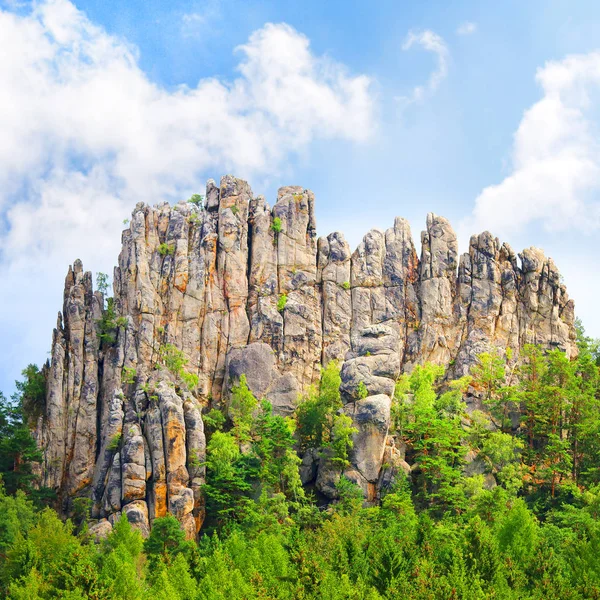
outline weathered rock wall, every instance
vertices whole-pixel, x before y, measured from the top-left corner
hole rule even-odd
[[[344,409],[359,427],[350,474],[372,497],[384,455],[396,451],[386,446],[390,398],[398,374],[428,360],[448,366],[452,376],[465,374],[482,350],[512,348],[516,355],[526,342],[561,348],[569,355],[576,353],[573,306],[553,261],[533,247],[518,255],[487,232],[471,238],[468,252],[459,257],[455,234],[446,219],[429,213],[418,257],[407,220],[397,218],[390,230],[370,230],[353,253],[338,231],[317,240],[313,193],[298,187],[282,187],[272,210],[262,196],[255,197],[247,183],[228,175],[218,185],[209,180],[204,210],[189,204],[148,206],[138,203],[122,239],[122,249],[114,275],[115,339],[101,342],[99,322],[105,309],[101,292],[93,292],[91,276],[77,260],[66,277],[63,311],[53,335],[52,354],[47,370],[47,408],[36,433],[44,451],[43,484],[56,490],[66,513],[74,495],[90,496],[100,528],[123,512],[145,532],[155,517],[171,512],[179,517],[191,537],[203,522],[200,489],[204,481],[205,441],[201,411],[227,398],[229,388],[244,373],[254,393],[268,398],[280,414],[291,414],[301,391],[318,381],[321,366],[334,358],[342,364]],[[198,377],[199,386],[190,394],[161,358],[169,344],[183,352],[186,371]],[[359,382],[365,383],[369,398],[358,399]]]

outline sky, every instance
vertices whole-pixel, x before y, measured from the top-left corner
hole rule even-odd
[[[390,227],[396,215],[409,219],[417,246],[428,211],[446,216],[458,232],[461,252],[467,250],[470,235],[487,229],[517,250],[537,245],[556,261],[588,334],[600,337],[600,279],[598,275],[600,219],[600,41],[600,3],[594,1],[506,0],[502,2],[394,0],[363,1],[211,0],[200,2],[141,0],[42,0],[35,2],[0,0],[0,283],[0,389],[9,393],[24,366],[47,360],[68,265],[79,257],[88,271],[111,273],[117,260],[123,223],[137,202],[179,201],[203,190],[206,180],[231,173],[246,180],[272,204],[281,185],[300,185],[315,191],[319,235],[340,229],[354,248],[368,229]]]

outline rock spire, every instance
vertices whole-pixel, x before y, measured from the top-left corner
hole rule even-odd
[[[388,230],[369,230],[353,253],[339,231],[317,239],[314,193],[294,185],[280,188],[273,209],[242,180],[225,175],[218,186],[210,179],[202,210],[188,203],[136,206],[122,238],[122,248],[113,277],[114,299],[108,307],[79,260],[70,267],[65,281],[64,302],[53,337],[51,358],[47,367],[47,403],[35,435],[44,451],[42,483],[56,490],[67,514],[76,495],[90,497],[97,530],[105,530],[122,512],[146,534],[155,518],[172,512],[192,538],[202,525],[201,487],[204,482],[205,437],[201,412],[227,398],[231,386],[245,373],[251,391],[269,400],[278,414],[292,414],[300,393],[319,380],[321,366],[334,359],[341,363],[344,409],[358,428],[349,476],[373,499],[382,477],[382,463],[403,463],[387,442],[391,397],[398,375],[427,360],[447,366],[452,377],[466,374],[480,352],[511,347],[516,355],[526,342],[561,348],[571,357],[576,353],[573,306],[554,263],[535,247],[518,254],[487,232],[471,237],[468,252],[459,257],[456,235],[446,219],[429,213],[418,256],[407,220],[398,217]],[[318,490],[332,496],[331,478],[325,465],[315,469],[306,456],[301,471],[305,482],[315,481]],[[199,380],[192,394],[180,385],[181,373]],[[358,398],[359,382],[366,386],[368,398]]]

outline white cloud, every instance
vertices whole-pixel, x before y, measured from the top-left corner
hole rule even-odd
[[[456,31],[457,35],[464,36],[474,34],[477,30],[477,23],[467,21],[463,23],[458,27]]]
[[[600,98],[600,52],[590,54],[569,56],[562,60],[549,62],[537,71],[536,78],[543,91],[543,97],[525,112],[514,138],[511,172],[501,183],[487,187],[478,196],[469,226],[477,229],[490,228],[503,235],[520,231],[528,224],[538,222],[551,231],[573,229],[588,233],[600,228],[600,149],[598,141],[597,105]]]
[[[396,98],[406,103],[416,102],[422,99],[426,93],[432,93],[436,91],[442,81],[446,78],[448,71],[449,55],[449,51],[442,37],[430,30],[416,32],[410,31],[405,40],[402,47],[404,51],[411,49],[415,45],[420,47],[436,56],[437,63],[436,67],[432,72],[425,86],[416,86],[409,97]]]
[[[207,0],[203,5],[201,10],[186,13],[182,16],[181,23],[181,32],[185,37],[202,38],[209,36],[212,32],[215,22],[221,18],[222,14],[222,0]]]
[[[49,344],[52,316],[59,308],[61,282],[68,264],[80,256],[85,267],[110,272],[118,254],[120,224],[137,202],[184,198],[199,189],[206,177],[232,172],[249,179],[277,174],[292,154],[304,150],[313,139],[341,138],[355,143],[368,139],[375,127],[374,100],[369,77],[349,74],[341,64],[312,53],[307,38],[286,24],[268,24],[251,35],[247,43],[239,47],[238,77],[229,81],[216,78],[203,79],[195,86],[168,91],[153,83],[138,66],[137,49],[95,25],[68,0],[48,0],[35,4],[32,13],[22,16],[0,9],[0,275],[5,293],[0,301],[0,326],[5,338],[0,363],[9,368],[21,367],[41,345]]]

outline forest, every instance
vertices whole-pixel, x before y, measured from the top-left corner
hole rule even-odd
[[[63,599],[194,600],[275,598],[370,599],[390,598],[425,599],[600,599],[600,363],[598,346],[579,325],[579,357],[570,362],[561,351],[526,345],[518,362],[510,353],[482,353],[468,376],[449,382],[442,367],[426,364],[399,378],[393,398],[391,435],[404,450],[410,472],[390,468],[389,483],[376,502],[365,504],[362,491],[343,475],[352,447],[352,420],[341,412],[339,366],[333,361],[323,370],[320,385],[303,397],[292,419],[273,415],[268,403],[254,397],[242,378],[226,410],[213,409],[203,415],[207,435],[206,482],[203,488],[206,515],[198,543],[186,540],[177,520],[172,515],[156,519],[147,540],[122,517],[106,539],[97,540],[89,532],[89,502],[85,497],[75,500],[72,518],[63,522],[53,508],[53,494],[37,485],[36,474],[41,455],[30,433],[45,392],[43,373],[33,365],[27,366],[12,398],[0,397],[0,594],[12,600]],[[328,504],[300,482],[300,455],[312,448],[337,471],[337,501]]]

